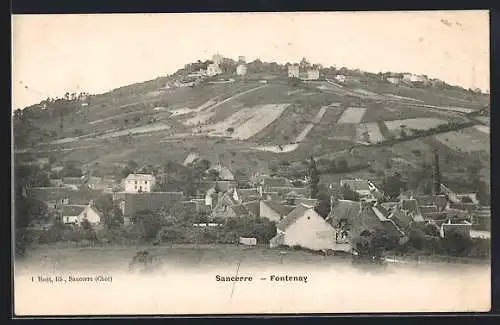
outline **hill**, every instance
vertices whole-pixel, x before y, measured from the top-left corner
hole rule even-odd
[[[84,169],[98,170],[102,174],[113,173],[115,166],[133,160],[142,165],[162,164],[169,160],[182,163],[188,154],[194,152],[213,163],[220,158],[230,168],[249,175],[258,172],[277,172],[279,166],[298,166],[311,155],[321,159],[343,159],[351,166],[366,166],[355,170],[349,170],[350,175],[367,176],[375,180],[394,170],[410,171],[428,160],[427,154],[438,148],[443,160],[444,177],[461,178],[467,165],[480,161],[484,180],[489,183],[489,117],[484,108],[489,105],[489,96],[451,86],[429,87],[392,85],[369,73],[358,73],[354,83],[339,84],[329,79],[307,82],[286,78],[286,66],[269,63],[251,62],[246,77],[236,76],[226,70],[223,75],[206,79],[191,87],[169,86],[176,81],[185,78],[193,69],[188,66],[171,76],[119,88],[107,93],[70,99],[57,99],[16,112],[14,119],[15,146],[18,158],[25,154],[52,157],[56,162],[73,161],[81,162]],[[347,173],[324,173],[323,182],[331,182]],[[323,76],[332,72],[328,69],[324,69]]]

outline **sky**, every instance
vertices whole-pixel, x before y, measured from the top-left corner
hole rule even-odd
[[[309,62],[374,72],[411,72],[441,79],[451,84],[489,91],[489,11],[462,11],[394,12],[317,12],[287,13],[212,13],[164,14],[12,15],[12,38],[12,94],[13,108],[22,108],[39,102],[48,97],[63,96],[65,92],[77,92],[102,93],[119,87],[173,73],[188,63],[211,58],[217,52],[234,59],[242,54],[249,61],[259,58],[263,61],[283,63],[298,62],[305,56]]]

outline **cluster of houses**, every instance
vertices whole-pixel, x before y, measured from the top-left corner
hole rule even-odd
[[[224,58],[219,54],[214,54],[212,58],[212,63],[207,65],[206,69],[200,69],[183,76],[178,80],[170,82],[166,85],[166,88],[179,87],[192,87],[197,85],[207,78],[219,75],[223,73],[221,66],[223,62]],[[239,56],[238,63],[234,72],[238,76],[245,76],[247,72],[247,67],[246,60],[244,56]]]
[[[317,200],[310,198],[308,187],[295,187],[290,180],[283,177],[259,176],[253,180],[250,188],[240,188],[231,170],[219,163],[214,168],[219,176],[217,180],[200,182],[196,197],[187,198],[182,192],[158,192],[156,176],[149,174],[131,173],[118,184],[107,184],[106,178],[86,177],[60,180],[57,186],[27,189],[26,193],[42,201],[63,223],[77,225],[86,220],[96,227],[101,225],[103,215],[94,205],[95,200],[103,195],[110,195],[122,212],[125,225],[131,224],[139,211],[158,209],[164,207],[183,209],[189,213],[203,213],[212,223],[200,224],[204,226],[214,226],[226,219],[244,217],[265,218],[276,223],[276,236],[270,240],[270,247],[299,245],[314,250],[331,250],[352,252],[353,239],[370,235],[379,230],[384,231],[391,237],[402,243],[408,240],[409,230],[416,228],[433,227],[439,236],[446,237],[453,232],[468,236],[474,236],[474,231],[489,231],[491,215],[489,207],[481,207],[474,193],[456,193],[441,183],[433,195],[402,194],[397,202],[382,202],[383,194],[372,181],[361,179],[346,179],[340,181],[340,188],[347,186],[358,195],[359,199],[347,200],[331,195],[331,212],[325,219],[316,212]]]
[[[394,85],[405,85],[409,86],[416,85],[420,85],[426,87],[430,86],[434,87],[445,84],[444,82],[438,79],[429,78],[427,75],[416,74],[410,73],[389,73],[384,76],[385,80],[390,83]]]

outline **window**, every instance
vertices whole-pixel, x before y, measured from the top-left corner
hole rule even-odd
[[[144,184],[147,184],[147,181],[144,181]]]
[[[135,184],[134,189],[137,190],[137,185],[136,186]]]
[[[137,184],[137,180],[136,179],[135,184]]]

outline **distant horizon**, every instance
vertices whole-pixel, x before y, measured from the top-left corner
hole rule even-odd
[[[48,97],[61,97],[67,92],[86,92],[97,95],[136,83],[140,83],[173,74],[187,64],[201,60],[211,60],[214,53],[236,60],[240,56],[245,56],[248,63],[258,58],[263,62],[298,63],[304,57],[310,62],[328,67],[333,66],[373,73],[386,72],[423,74],[466,89],[480,88],[482,92],[489,92],[489,20],[487,11],[462,11],[409,12],[265,13],[169,14],[57,15],[14,15],[12,19],[13,30],[12,109],[21,109],[39,103]],[[327,41],[318,33],[342,28],[342,33],[327,32],[334,37]],[[175,35],[164,35],[177,26],[189,26]],[[33,30],[45,30],[33,34]],[[168,51],[175,46],[177,51]],[[259,35],[257,42],[254,35]]]

